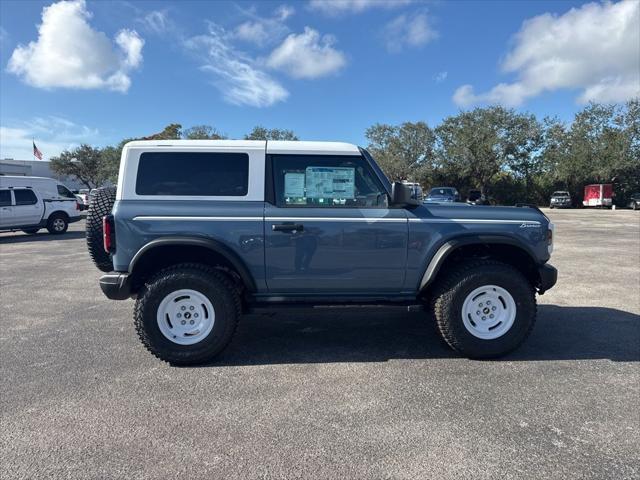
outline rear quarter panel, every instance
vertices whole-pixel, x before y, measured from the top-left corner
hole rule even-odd
[[[115,271],[127,271],[131,260],[140,249],[152,240],[174,236],[190,236],[217,240],[233,250],[245,263],[252,275],[259,290],[264,287],[264,252],[263,248],[264,230],[263,222],[264,212],[264,201],[222,201],[200,200],[196,201],[138,200],[120,200],[115,203],[113,211],[115,220],[116,242],[116,251],[113,257]]]

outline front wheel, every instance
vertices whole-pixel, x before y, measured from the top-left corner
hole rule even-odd
[[[134,314],[134,321],[139,337],[146,348],[158,358],[174,365],[193,365],[209,362],[227,346],[235,331],[240,313],[240,298],[237,290],[227,276],[205,265],[195,264],[180,264],[161,271],[145,284],[137,299]]]
[[[433,298],[433,312],[440,332],[444,340],[451,348],[468,357],[478,359],[500,357],[514,350],[526,339],[533,327],[536,317],[535,290],[529,281],[517,270],[511,266],[500,262],[482,260],[459,266],[448,273],[442,281]]]

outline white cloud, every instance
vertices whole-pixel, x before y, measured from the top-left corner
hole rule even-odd
[[[0,158],[12,158],[18,160],[28,160],[33,158],[32,151],[32,138],[46,159],[59,155],[62,151],[75,148],[82,143],[96,144],[100,139],[98,130],[77,124],[64,118],[53,116],[37,117],[29,121],[16,123],[10,126],[0,126]]]
[[[514,46],[501,64],[504,72],[517,74],[518,80],[512,83],[501,83],[486,92],[476,94],[472,85],[463,85],[456,90],[452,99],[457,105],[466,106],[481,103],[498,103],[510,106],[520,105],[526,100],[543,92],[561,89],[581,89],[577,102],[584,103],[589,101],[608,102],[621,102],[640,95],[640,3],[636,0],[624,0],[617,3],[591,3],[572,9],[560,16],[545,14],[526,20],[514,40]]]
[[[405,6],[414,0],[310,0],[309,5],[311,9],[318,11],[330,16],[336,16],[351,13],[360,13],[371,8],[381,8],[390,9]]]
[[[271,44],[278,41],[288,33],[289,29],[284,22],[295,13],[293,7],[284,5],[277,8],[272,17],[265,17],[257,15],[250,10],[242,12],[252,18],[244,22],[239,25],[234,29],[233,34],[234,38],[261,46]]]
[[[168,11],[166,10],[154,10],[149,12],[137,21],[142,23],[147,30],[157,34],[161,34],[173,28],[173,24],[168,15]]]
[[[346,65],[345,55],[340,51],[333,48],[334,38],[328,35],[322,36],[315,30],[305,26],[304,32],[300,34],[291,34],[275,49],[271,53],[266,62],[267,66],[284,71],[294,78],[315,78],[325,76],[336,72]]]
[[[438,34],[430,25],[428,17],[425,13],[414,15],[402,14],[395,18],[384,27],[383,33],[388,51],[395,53],[402,51],[405,46],[412,47],[418,47],[426,44],[438,37]]]
[[[27,83],[38,88],[53,88],[58,87],[84,89],[104,88],[126,93],[130,85],[129,71],[139,66],[142,60],[142,48],[145,42],[135,31],[121,30],[116,37],[117,49],[104,33],[92,29],[88,22],[92,15],[87,9],[84,0],[72,1],[61,1],[44,8],[42,12],[42,22],[38,28],[38,40],[27,45],[19,45],[13,52],[8,64],[8,71],[21,77]]]
[[[448,76],[448,72],[446,71],[443,71],[439,72],[433,76],[433,79],[435,83],[441,83],[445,81]]]
[[[254,61],[233,48],[228,40],[228,36],[223,29],[214,24],[209,24],[209,34],[191,38],[185,42],[185,46],[202,60],[201,69],[214,75],[214,83],[228,102],[237,105],[245,105],[257,107],[266,107],[285,100],[290,93],[276,80],[259,68]]]

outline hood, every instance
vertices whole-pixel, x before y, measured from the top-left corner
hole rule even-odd
[[[429,219],[458,219],[481,220],[504,220],[528,222],[539,222],[544,225],[549,222],[548,218],[539,210],[535,208],[525,207],[513,207],[491,206],[471,205],[464,203],[453,202],[455,203],[418,205],[416,208],[410,210],[410,215],[420,218]]]

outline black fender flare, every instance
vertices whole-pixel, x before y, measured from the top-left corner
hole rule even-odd
[[[446,240],[438,249],[429,262],[422,276],[418,291],[421,291],[430,285],[437,275],[441,267],[450,254],[460,247],[469,245],[498,244],[504,244],[514,246],[522,250],[527,253],[533,262],[537,264],[536,257],[528,245],[521,241],[510,236],[502,235],[468,235],[470,236],[458,237]]]
[[[155,248],[172,245],[191,246],[204,247],[224,257],[234,268],[240,276],[247,289],[251,292],[256,292],[256,287],[255,280],[244,262],[237,253],[223,243],[214,239],[194,236],[171,236],[169,237],[163,237],[152,240],[139,249],[130,262],[128,269],[129,274],[133,274],[137,262],[147,253]]]

